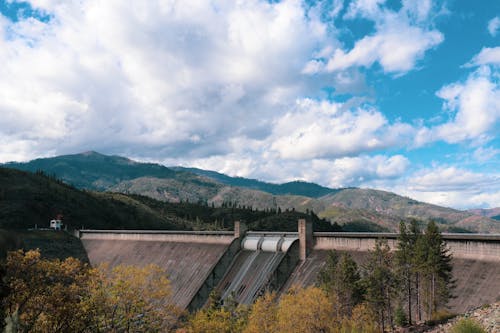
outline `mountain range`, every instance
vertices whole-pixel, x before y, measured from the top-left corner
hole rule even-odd
[[[142,195],[166,202],[182,202],[199,203],[216,207],[230,204],[237,207],[251,207],[252,209],[309,212],[313,211],[320,217],[341,224],[376,225],[384,230],[397,231],[399,223],[402,219],[415,218],[425,222],[431,219],[439,223],[443,231],[456,232],[475,232],[496,233],[500,232],[497,210],[462,211],[421,202],[389,192],[372,189],[348,188],[332,189],[312,183],[298,181],[281,184],[268,183],[257,180],[238,177],[232,177],[216,172],[193,168],[167,167],[158,164],[137,162],[121,156],[109,156],[94,152],[38,159],[24,163],[12,162],[1,165],[4,167],[33,172],[41,171],[77,188],[94,191]]]

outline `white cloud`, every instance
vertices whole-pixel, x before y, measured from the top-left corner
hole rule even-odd
[[[260,158],[243,154],[228,154],[190,160],[167,160],[162,162],[168,165],[178,165],[182,163],[187,166],[193,166],[208,170],[215,170],[233,176],[250,177],[278,183],[297,180],[315,182],[333,188],[366,185],[372,182],[392,180],[403,176],[410,164],[409,160],[401,155],[388,156],[384,155],[369,156],[365,155],[354,157],[345,157],[332,160],[324,159],[300,160],[287,160]]]
[[[39,156],[52,147],[59,153],[91,149],[107,152],[121,152],[127,149],[145,154],[210,154],[210,149],[220,153],[230,149],[224,143],[233,137],[265,137],[270,129],[265,119],[284,112],[284,108],[299,95],[306,95],[328,81],[330,85],[334,79],[323,77],[308,78],[301,74],[302,69],[321,45],[335,41],[326,31],[324,24],[313,15],[308,15],[301,2],[292,0],[271,4],[264,1],[160,2],[89,1],[75,2],[47,1],[31,1],[32,6],[53,16],[48,23],[29,18],[13,23],[1,17],[0,60],[3,65],[0,69],[0,133],[14,143],[33,139],[40,143],[23,158]]]
[[[432,28],[432,23],[433,6],[430,0],[416,2],[412,1],[404,1],[401,9],[397,12],[384,7],[385,0],[358,0],[350,3],[349,9],[344,18],[348,19],[363,18],[373,21],[375,25],[375,33],[364,37],[357,41],[352,49],[348,50],[337,49],[333,55],[327,60],[326,71],[333,71],[341,70],[355,66],[370,67],[378,62],[386,73],[403,74],[415,68],[419,60],[423,58],[426,51],[435,47],[443,41],[444,37],[442,33]]]
[[[481,67],[469,76],[465,82],[454,83],[443,87],[437,92],[437,96],[444,99],[444,108],[451,113],[451,121],[436,127],[433,130],[438,138],[450,143],[455,143],[466,140],[480,141],[489,141],[494,135],[498,134],[498,123],[500,119],[500,87],[495,72],[486,67]]]
[[[496,16],[488,22],[487,28],[490,35],[494,37],[495,37],[500,29],[500,17]]]
[[[271,139],[271,149],[277,152],[281,158],[292,159],[327,158],[358,154],[364,152],[376,150],[396,145],[401,145],[409,141],[414,129],[409,125],[401,123],[389,124],[383,114],[369,107],[358,107],[354,110],[345,107],[346,105],[308,99],[297,100],[296,108],[277,120],[273,128]]]
[[[497,47],[489,48],[486,47],[481,50],[479,54],[475,55],[471,61],[467,65],[466,63],[466,67],[476,66],[489,65],[499,66],[500,64],[500,47]]]
[[[376,62],[380,63],[386,73],[402,73],[407,72],[415,68],[418,60],[422,59],[424,54],[427,50],[436,46],[444,40],[443,35],[437,31],[425,31],[420,28],[404,24],[393,24],[379,30],[375,35],[366,37],[356,42],[355,47],[347,52],[337,49],[332,58],[328,61],[327,68],[330,71],[342,70],[354,66],[361,66],[370,67]]]
[[[481,163],[484,163],[492,161],[497,155],[500,155],[500,149],[498,149],[491,147],[480,147],[473,151],[473,158],[477,161]]]
[[[497,207],[500,199],[500,174],[490,173],[479,173],[464,169],[452,166],[439,166],[432,169],[423,169],[418,171],[413,175],[408,178],[408,185],[406,188],[400,185],[398,189],[394,189],[398,192],[423,201],[446,206],[458,208],[483,207]]]

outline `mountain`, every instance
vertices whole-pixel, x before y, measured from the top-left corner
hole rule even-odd
[[[500,220],[500,207],[495,207],[497,208],[483,209],[471,209],[467,211],[471,213],[477,215],[488,217],[496,220]]]
[[[317,184],[301,181],[296,181],[280,184],[269,183],[253,179],[249,179],[240,177],[231,177],[217,172],[204,170],[195,168],[171,167],[172,170],[190,172],[204,177],[209,178],[226,185],[237,187],[242,187],[261,191],[276,195],[295,195],[316,198],[332,193],[340,191],[340,189],[333,189],[321,186]]]
[[[253,230],[273,230],[296,231],[296,219],[311,217],[314,229],[318,231],[341,231],[340,227],[320,219],[316,216],[298,212],[259,211],[234,205],[223,207],[214,207],[192,203],[173,203],[158,201],[149,197],[119,193],[83,191],[75,188],[41,172],[33,173],[7,168],[0,168],[0,229],[24,229],[36,227],[47,229],[50,219],[62,214],[64,224],[70,229],[85,227],[99,229],[156,229],[181,230],[232,229],[234,220],[244,220]],[[2,233],[0,231],[0,241],[7,243]]]
[[[125,180],[134,179],[140,177],[148,176],[160,178],[169,178],[173,177],[178,173],[161,165],[149,163],[139,163],[123,157],[103,155],[92,151],[79,154],[58,156],[57,157],[36,159],[26,163],[11,162],[4,165],[5,167],[34,172],[41,170],[47,174],[54,175],[65,182],[78,188],[102,191]]]
[[[341,224],[370,225],[372,230],[377,226],[386,230],[397,231],[399,223],[402,219],[415,218],[425,221],[432,219],[438,222],[444,231],[455,232],[500,232],[500,222],[488,217],[425,203],[380,190],[352,188],[332,189],[311,183],[301,182],[293,182],[282,184],[275,184],[237,177],[230,177],[216,172],[190,168],[172,167],[168,168],[157,164],[136,162],[120,156],[108,156],[93,152],[35,160],[27,163],[8,163],[8,167],[34,171],[41,170],[77,187],[85,189],[142,195],[166,202],[187,202],[218,207],[226,205],[264,210],[308,212],[313,211],[320,217]]]

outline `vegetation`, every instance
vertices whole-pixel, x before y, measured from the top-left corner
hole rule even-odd
[[[25,252],[19,250],[8,254],[2,279],[9,291],[2,300],[2,314],[6,316],[7,327],[10,332],[132,332],[138,331],[161,332],[170,329],[181,313],[167,301],[170,293],[169,285],[165,272],[157,266],[151,265],[141,268],[126,266],[117,266],[113,269],[103,266],[94,269],[74,258],[68,258],[62,261],[57,259],[53,260],[42,259],[38,251]]]
[[[473,320],[471,319],[462,318],[455,324],[453,326],[451,330],[452,333],[486,333],[486,330],[479,324]]]
[[[431,222],[427,225],[424,235],[420,230],[417,221],[413,220],[408,225],[401,223],[397,250],[395,254],[398,280],[400,285],[399,291],[406,303],[406,312],[409,323],[413,322],[412,317],[415,312],[419,322],[425,313],[428,320],[433,318],[439,308],[447,303],[454,287],[454,281],[452,277],[451,255],[448,250],[435,223]]]
[[[374,314],[377,322],[376,326],[384,331],[388,328],[393,329],[395,325],[402,326],[413,323],[415,319],[419,322],[435,320],[444,314],[442,309],[450,298],[454,287],[454,283],[451,273],[450,255],[434,222],[428,224],[423,234],[416,220],[412,220],[407,224],[402,222],[400,226],[401,230],[396,251],[391,253],[387,241],[382,239],[378,240],[363,266],[359,268],[348,253],[339,254],[335,252],[330,252],[325,265],[319,273],[317,285],[332,299],[336,300],[335,312],[338,318],[354,315],[354,309],[362,304],[370,309]]]
[[[259,332],[278,333],[284,332],[291,333],[342,332],[378,332],[374,319],[374,314],[365,303],[355,307],[350,316],[342,316],[337,313],[338,301],[332,298],[321,288],[313,286],[304,289],[294,288],[278,299],[275,293],[267,293],[257,299],[251,307],[247,307],[231,303],[227,305],[222,305],[216,302],[207,308],[199,311],[192,316],[181,331],[193,333],[223,332],[240,333],[255,333]]]
[[[340,227],[316,216],[312,211],[307,213],[277,209],[256,210],[252,207],[239,205],[235,202],[224,202],[220,208],[205,202],[190,202],[172,203],[159,201],[145,196],[81,191],[41,172],[33,174],[11,169],[0,168],[0,181],[3,185],[0,196],[0,228],[11,229],[21,229],[48,226],[48,221],[58,215],[63,215],[63,223],[69,228],[120,229],[219,230],[230,230],[236,220],[245,221],[252,230],[272,230],[295,231],[297,218],[312,219],[316,231],[341,231]]]

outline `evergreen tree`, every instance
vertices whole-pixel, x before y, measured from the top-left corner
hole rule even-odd
[[[412,325],[413,301],[418,283],[415,282],[418,274],[418,261],[420,257],[417,253],[417,243],[421,235],[417,220],[412,219],[408,228],[404,221],[401,221],[399,229],[400,229],[397,246],[395,254],[396,273],[398,281],[399,289],[402,298],[406,303],[406,312],[408,323]]]
[[[357,264],[348,253],[340,255],[335,251],[330,251],[327,259],[327,263],[320,272],[318,278],[318,284],[327,294],[335,299],[338,311],[337,316],[350,316],[354,307],[363,301],[363,297],[364,291],[361,282],[360,274]]]
[[[422,273],[425,277],[425,291],[424,296],[426,313],[430,319],[440,306],[445,305],[452,296],[452,290],[455,284],[452,274],[451,255],[447,247],[435,222],[432,221],[428,223],[423,239],[425,246],[425,255],[422,267]]]
[[[379,326],[384,332],[388,323],[392,330],[393,324],[393,312],[392,308],[395,294],[396,294],[396,281],[395,276],[392,270],[393,262],[387,240],[380,239],[376,241],[374,250],[370,252],[368,260],[364,267],[365,271],[365,275],[363,279],[366,289],[366,299],[376,313],[379,322]]]

